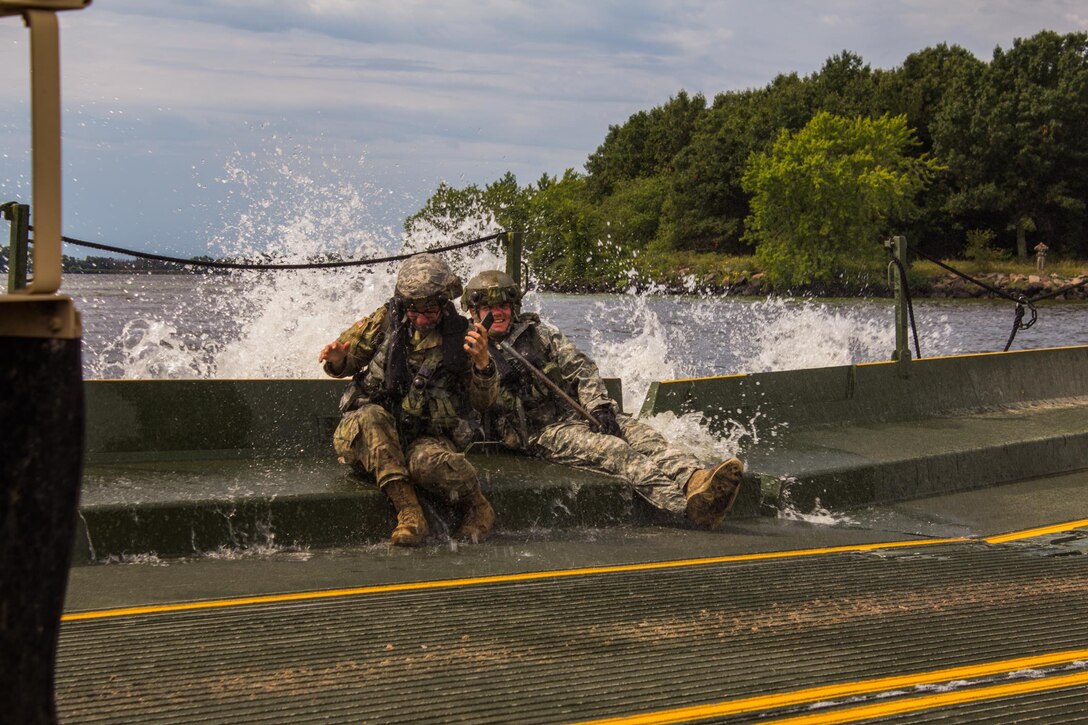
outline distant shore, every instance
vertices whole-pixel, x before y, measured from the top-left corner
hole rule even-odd
[[[767,282],[765,275],[757,272],[749,275],[688,277],[656,280],[641,278],[634,283],[635,289],[656,291],[669,294],[716,294],[734,296],[766,296],[771,295],[825,297],[891,297],[895,294],[886,281],[862,278],[830,284],[817,284],[787,289],[775,288]],[[993,288],[1015,297],[1023,296],[1029,299],[1042,294],[1051,294],[1065,288],[1072,288],[1051,298],[1059,301],[1088,300],[1088,283],[1078,288],[1088,277],[1063,275],[1055,273],[1024,274],[995,272],[970,275]],[[994,292],[950,273],[939,276],[910,279],[910,292],[913,297],[926,298],[970,299],[1000,298]],[[619,293],[628,289],[605,283],[587,283],[571,285],[540,285],[539,290],[572,293]]]
[[[587,281],[570,284],[538,284],[530,278],[529,287],[540,291],[566,293],[622,293],[633,287],[639,290],[681,295],[700,294],[765,297],[770,295],[824,297],[892,297],[893,291],[885,279],[860,274],[829,284],[818,284],[786,289],[772,287],[763,273],[744,270],[682,274],[687,270],[680,268],[667,275],[642,275],[621,284],[601,281]],[[1088,274],[1064,274],[1042,270],[1036,273],[994,272],[969,272],[971,277],[1011,296],[1031,298],[1071,288],[1050,298],[1059,301],[1088,300],[1088,283],[1076,288],[1088,279]],[[970,299],[998,298],[995,293],[951,273],[934,274],[916,266],[911,271],[910,290],[912,297],[927,298]],[[192,272],[176,269],[111,269],[69,271],[65,274],[107,275],[118,274],[145,275],[202,275],[209,271]],[[214,274],[223,274],[217,269]]]

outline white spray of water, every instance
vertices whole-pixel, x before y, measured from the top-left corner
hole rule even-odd
[[[809,300],[770,299],[756,303],[748,311],[754,322],[750,331],[756,343],[744,360],[747,373],[844,365],[864,361],[887,359],[895,346],[894,327],[851,309],[836,308]]]
[[[322,376],[316,353],[354,321],[376,310],[391,294],[399,262],[371,266],[249,274],[240,277],[247,291],[229,313],[241,323],[241,333],[217,355],[211,372],[215,377],[292,378]],[[368,201],[379,195],[374,188],[336,178],[321,185],[295,168],[288,158],[276,167],[282,181],[270,187],[250,184],[251,174],[238,164],[227,169],[232,180],[241,181],[243,190],[257,189],[271,197],[254,200],[249,206],[253,210],[231,228],[233,239],[222,239],[222,247],[246,259],[269,254],[285,262],[298,263],[331,250],[346,259],[369,259],[414,252],[491,235],[500,230],[491,215],[470,214],[463,220],[439,219],[414,222],[410,235],[384,229],[381,238],[360,227]],[[464,280],[485,269],[505,266],[494,246],[477,246],[447,254],[445,258]],[[284,220],[278,198],[285,195],[295,201],[295,217]]]
[[[799,510],[790,500],[788,494],[788,486],[784,490],[782,505],[778,512],[778,518],[786,520],[799,521],[815,525],[847,527],[859,525],[857,520],[844,513],[832,511],[824,506],[818,497],[815,499],[812,510],[807,512]]]
[[[374,311],[389,298],[398,263],[385,263],[371,266],[284,271],[242,271],[191,278],[197,287],[190,299],[178,299],[176,312],[139,318],[126,324],[122,334],[98,350],[92,376],[114,378],[299,378],[323,376],[316,358],[320,349],[356,320]],[[410,236],[387,228],[376,230],[367,210],[383,193],[359,177],[364,176],[365,158],[346,166],[324,161],[316,174],[308,159],[316,154],[288,152],[277,146],[265,155],[236,153],[228,162],[221,182],[231,202],[224,206],[244,208],[211,242],[219,255],[232,259],[283,264],[305,264],[315,259],[346,260],[375,259],[464,241],[500,231],[493,218],[478,213],[465,222],[415,223]],[[446,256],[452,267],[465,279],[484,269],[506,266],[493,245],[454,252]],[[219,321],[214,335],[186,336],[170,319],[194,304],[197,318]]]
[[[321,255],[351,260],[388,256],[394,234],[390,229],[375,232],[367,227],[367,202],[378,194],[371,186],[329,164],[323,164],[325,178],[318,182],[306,167],[306,155],[286,154],[278,147],[266,158],[237,154],[226,167],[227,189],[241,196],[246,211],[214,239],[227,255],[242,259],[266,258],[278,263],[305,263]],[[382,284],[391,274],[387,264],[376,267],[234,273],[240,294],[235,298],[218,300],[221,313],[237,323],[237,333],[216,356],[211,374],[216,377],[311,377],[320,374],[316,353],[354,320],[379,306],[387,293]],[[354,177],[365,168],[365,159],[359,160]]]
[[[772,297],[749,305],[744,310],[745,319],[739,321],[734,335],[749,336],[752,342],[744,345],[741,339],[736,339],[738,349],[747,351],[740,358],[739,372],[761,372],[826,367],[889,360],[895,348],[894,308],[890,304],[876,302],[848,307],[814,300]],[[919,323],[920,345],[925,354],[932,355],[948,349],[952,330],[947,314]]]
[[[623,402],[626,410],[637,412],[640,407],[651,382],[676,378],[691,374],[691,370],[673,358],[675,332],[671,335],[657,314],[650,308],[648,295],[631,291],[608,304],[597,302],[587,306],[587,319],[591,327],[591,353],[604,377],[619,377],[623,382]],[[601,320],[608,320],[615,318],[625,320],[635,331],[631,338],[609,341],[597,323]]]
[[[645,418],[645,422],[662,434],[665,439],[689,451],[702,461],[715,462],[737,455],[741,455],[745,440],[751,437],[754,430],[754,422],[743,423],[729,420],[723,432],[717,433],[711,430],[703,416],[697,412],[679,415],[672,412],[664,412]]]
[[[101,363],[97,369],[92,370],[92,377],[141,379],[182,378],[210,378],[214,367],[207,350],[188,350],[175,326],[162,320],[143,318],[137,318],[126,323],[119,337],[106,343],[96,358],[101,361],[117,360],[111,363]]]
[[[708,308],[721,308],[721,302],[707,299],[685,301],[680,324],[669,325],[651,308],[650,300],[660,291],[652,287],[642,292],[631,289],[616,301],[594,303],[587,312],[591,328],[591,352],[605,377],[619,377],[623,383],[623,403],[626,411],[638,414],[651,382],[695,376],[705,369],[689,356],[686,360],[677,356],[692,350],[694,325],[682,324],[684,318],[706,315]],[[677,415],[671,411],[646,417],[646,422],[670,441],[690,451],[702,461],[715,462],[741,453],[744,443],[758,440],[757,420],[737,420],[726,417],[713,427],[706,416],[696,412]],[[621,319],[634,331],[629,338],[609,340],[595,321]]]

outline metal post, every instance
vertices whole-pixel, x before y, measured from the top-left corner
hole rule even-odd
[[[29,28],[31,52],[32,191],[35,219],[32,278],[13,281],[19,289],[0,296],[0,428],[5,434],[0,437],[0,697],[3,721],[51,725],[57,721],[54,693],[54,670],[68,570],[76,529],[84,436],[84,408],[79,314],[70,298],[56,293],[61,281],[61,169],[59,39],[56,11],[81,8],[90,0],[0,0],[0,16],[21,15]],[[17,204],[10,207],[14,235],[18,234]]]
[[[61,122],[60,95],[59,34],[56,13],[48,10],[27,10],[24,15],[31,37],[31,59],[32,161],[32,198],[35,214],[34,274],[27,291],[36,294],[50,294],[58,291],[61,279]]]
[[[894,291],[896,303],[895,319],[896,323],[896,348],[892,359],[898,362],[901,375],[906,378],[909,374],[909,364],[912,359],[909,340],[909,313],[907,303],[905,286],[897,269],[894,275]],[[906,269],[907,239],[903,236],[896,236],[884,244],[898,261],[904,270]]]
[[[506,273],[513,279],[520,289],[522,287],[522,276],[521,272],[522,268],[523,232],[508,232],[506,234]]]
[[[28,205],[11,202],[0,205],[0,211],[5,219],[10,220],[10,228],[8,254],[8,293],[24,292],[27,286],[28,270],[29,221],[30,209]]]

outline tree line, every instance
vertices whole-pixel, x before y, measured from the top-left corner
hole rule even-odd
[[[143,272],[172,274],[183,273],[209,273],[215,271],[200,267],[183,265],[165,261],[138,258],[134,259],[127,259],[89,255],[83,259],[62,254],[62,270],[67,273],[98,274]],[[218,261],[207,255],[192,258],[196,262],[209,262]]]
[[[914,52],[893,70],[874,69],[849,50],[831,57],[813,75],[782,74],[765,87],[720,93],[711,100],[681,90],[663,104],[614,125],[580,171],[570,170],[522,187],[511,173],[481,187],[440,185],[421,210],[406,220],[407,232],[429,227],[452,234],[483,214],[505,228],[525,230],[527,254],[542,282],[565,287],[618,282],[638,257],[707,252],[731,255],[755,254],[774,281],[791,285],[826,280],[842,267],[881,260],[880,238],[900,233],[928,254],[948,259],[969,254],[1029,254],[1035,243],[1046,242],[1054,256],[1088,257],[1088,34],[1043,31],[981,60],[959,46],[943,44]]]

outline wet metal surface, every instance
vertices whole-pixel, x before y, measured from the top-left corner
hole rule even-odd
[[[900,549],[707,564],[453,586],[436,590],[375,591],[332,598],[69,621],[63,629],[57,690],[62,719],[67,722],[326,721],[560,722],[672,709],[817,686],[1071,650],[1088,649],[1088,558],[1079,555],[1038,557],[1024,547],[965,542]]]
[[[731,520],[715,533],[670,528],[506,531],[484,545],[455,547],[448,541],[408,552],[381,545],[329,551],[281,550],[230,552],[181,560],[73,568],[60,651],[57,696],[63,722],[510,722],[568,722],[655,712],[671,723],[691,720],[684,708],[701,708],[700,722],[752,722],[833,712],[853,718],[858,708],[895,705],[878,716],[891,722],[1006,722],[1014,711],[1046,723],[1084,720],[1087,684],[1067,679],[1088,675],[1088,559],[1085,555],[1088,477],[1082,472],[862,510],[796,518]],[[978,539],[1019,529],[1031,530],[996,545]],[[112,608],[166,605],[166,610],[140,614]],[[846,686],[854,694],[826,696],[828,687]],[[903,545],[866,550],[868,544],[896,541]],[[884,678],[907,678],[893,687]],[[941,697],[969,698],[942,704]]]

